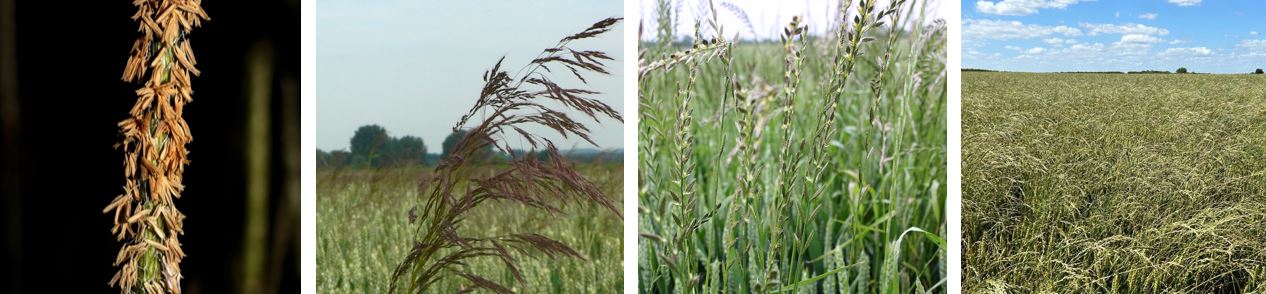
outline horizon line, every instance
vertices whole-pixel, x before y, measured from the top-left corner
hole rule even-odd
[[[1006,70],[1002,70],[982,68],[976,68],[962,67],[959,71],[993,72],[1022,73],[1118,73],[1127,74],[1131,73],[1138,74],[1180,74],[1173,71],[1157,70],[1097,70],[1057,71],[1028,71]],[[1191,71],[1181,74],[1206,74],[1229,75],[1240,75],[1247,74],[1251,75],[1257,73],[1251,72],[1208,72]]]

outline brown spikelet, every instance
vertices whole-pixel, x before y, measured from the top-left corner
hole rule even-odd
[[[459,293],[473,292],[473,290],[481,288],[502,294],[513,294],[514,292],[508,288],[480,276],[474,274],[463,272],[459,272],[459,275],[472,283],[471,287],[459,291]]]
[[[596,122],[605,117],[623,122],[621,114],[605,102],[592,97],[601,93],[583,88],[570,88],[555,82],[550,67],[568,69],[570,74],[587,83],[583,76],[591,74],[606,75],[608,71],[604,62],[613,59],[604,52],[572,49],[569,45],[571,41],[595,37],[612,29],[621,19],[610,18],[597,22],[582,32],[562,38],[556,46],[546,49],[513,76],[502,68],[504,57],[482,76],[485,84],[473,106],[454,126],[453,131],[466,130],[464,137],[457,142],[436,168],[433,176],[420,186],[423,204],[412,208],[404,221],[416,227],[410,250],[393,272],[389,291],[423,292],[443,278],[460,278],[467,285],[463,292],[480,288],[499,293],[513,293],[506,286],[469,272],[464,265],[475,259],[485,258],[500,261],[519,283],[525,282],[509,249],[526,254],[539,253],[551,258],[587,258],[564,243],[539,234],[525,233],[480,237],[462,235],[463,220],[468,213],[488,201],[514,203],[552,214],[562,214],[567,204],[594,204],[619,218],[621,213],[615,200],[586,178],[562,155],[548,137],[526,131],[523,126],[533,125],[547,128],[563,138],[578,138],[596,146],[590,135],[590,128],[563,111],[580,112]],[[494,167],[479,166],[477,158],[489,148],[513,155],[508,165]],[[518,155],[506,136],[518,136],[530,146],[529,154],[547,153],[548,159]]]
[[[186,145],[192,138],[182,114],[185,104],[192,101],[190,74],[197,76],[196,61],[186,37],[192,29],[208,18],[200,5],[201,0],[134,0],[137,11],[132,17],[138,24],[139,37],[134,43],[122,77],[125,81],[142,83],[142,87],[135,92],[138,97],[127,118],[117,123],[122,141],[114,146],[125,150],[124,193],[116,197],[102,212],[114,215],[112,233],[124,243],[114,263],[120,269],[108,283],[124,293],[140,292],[151,293],[180,293],[181,272],[179,265],[184,256],[177,236],[183,233],[182,225],[184,217],[175,207],[172,199],[179,198],[184,188],[182,183],[184,167],[188,164]]]
[[[538,234],[529,233],[517,234],[512,236],[513,239],[528,244],[537,249],[551,258],[564,257],[572,257],[584,260],[586,258],[566,244]]]

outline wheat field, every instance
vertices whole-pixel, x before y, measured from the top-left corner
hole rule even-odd
[[[963,72],[962,203],[963,288],[965,292],[1100,293],[1253,293],[1266,291],[1266,225],[1266,144],[1266,78],[1259,75],[1131,74],[1059,74]]]
[[[811,35],[798,17],[782,29],[781,41],[732,40],[734,28],[725,28],[715,22],[716,13],[731,13],[733,9],[717,10],[718,3],[705,2],[714,18],[697,23],[692,44],[669,42],[672,31],[658,30],[659,38],[642,43],[639,98],[639,226],[638,283],[642,293],[916,293],[945,292],[945,231],[946,163],[945,28],[942,22],[925,22],[918,12],[924,2],[912,0],[905,10],[876,7],[874,1],[845,1],[843,6],[853,8],[827,36]],[[658,27],[675,18],[667,1],[659,1]]]

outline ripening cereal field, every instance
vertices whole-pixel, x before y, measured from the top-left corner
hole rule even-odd
[[[409,249],[408,245],[416,228],[408,223],[409,208],[423,200],[417,198],[421,179],[432,172],[430,168],[395,168],[378,170],[338,169],[318,169],[317,202],[317,233],[318,293],[385,293],[388,289],[393,271]],[[465,230],[478,230],[469,234],[490,235],[509,232],[532,232],[566,243],[588,259],[568,258],[528,257],[514,252],[519,269],[525,276],[525,283],[517,283],[504,265],[495,259],[475,259],[468,264],[470,271],[505,285],[518,285],[513,290],[524,293],[619,293],[622,288],[622,248],[620,220],[601,208],[585,205],[569,204],[563,213],[552,215],[511,202],[485,204],[466,216]],[[623,188],[622,166],[617,164],[579,164],[577,168],[611,197],[620,197]],[[450,277],[426,292],[433,293],[448,293],[471,287],[462,280]]]
[[[1104,293],[1245,293],[1266,291],[1266,163],[1266,77],[1259,75],[1130,74],[962,73],[962,221],[963,285],[965,292]]]

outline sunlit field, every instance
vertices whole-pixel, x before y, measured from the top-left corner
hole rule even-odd
[[[1132,293],[1245,293],[1266,291],[1266,169],[1266,77],[1257,75],[1133,74],[1053,74],[964,72],[962,82],[962,180],[963,192],[962,221],[963,283],[965,292]]]

